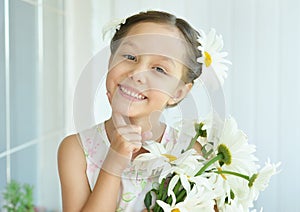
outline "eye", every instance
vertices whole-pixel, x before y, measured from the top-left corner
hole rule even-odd
[[[128,54],[124,54],[123,56],[124,58],[129,60],[136,61],[136,56],[135,56]]]
[[[163,68],[159,67],[152,67],[154,70],[158,72],[166,75],[167,73]]]

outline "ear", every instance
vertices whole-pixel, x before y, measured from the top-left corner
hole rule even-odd
[[[168,104],[170,106],[175,105],[181,101],[188,93],[191,89],[193,85],[192,83],[188,83],[186,84],[185,84],[176,89],[175,93],[174,93],[173,97],[171,97],[168,101],[167,106]]]

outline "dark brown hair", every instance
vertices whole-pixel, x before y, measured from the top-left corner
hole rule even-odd
[[[199,77],[202,71],[202,64],[197,62],[197,58],[201,56],[201,51],[197,47],[201,44],[197,40],[199,36],[199,32],[192,27],[186,21],[166,12],[158,11],[149,11],[145,12],[141,12],[135,15],[131,16],[127,18],[125,23],[120,25],[119,31],[117,29],[111,41],[110,47],[112,54],[117,50],[118,46],[117,42],[126,36],[130,29],[135,25],[142,22],[151,22],[155,23],[166,24],[177,27],[184,37],[186,41],[188,46],[187,50],[188,66],[188,70],[185,74],[182,79],[185,83],[189,83],[194,81],[195,79]]]

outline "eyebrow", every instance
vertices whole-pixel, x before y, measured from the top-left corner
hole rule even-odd
[[[174,60],[166,56],[161,55],[157,55],[161,58],[160,60],[166,61],[170,63],[175,67],[173,68],[176,68],[176,64],[175,64]]]
[[[158,56],[160,60],[165,61],[171,63],[174,67],[175,69],[176,67],[176,65],[173,59],[169,57],[164,55],[154,54],[152,55]],[[125,46],[133,47],[135,49],[140,49],[137,47],[139,46],[134,43],[135,42],[130,41],[126,41],[120,46],[124,47]]]
[[[132,47],[137,48],[137,45],[134,43],[130,41],[125,41],[122,45],[121,43],[122,48],[124,46],[128,46]]]

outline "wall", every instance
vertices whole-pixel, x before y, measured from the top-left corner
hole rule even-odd
[[[115,0],[113,1],[90,1],[89,4],[78,3],[78,7],[72,4],[73,17],[69,19],[77,23],[68,28],[70,41],[68,45],[72,47],[72,52],[68,61],[72,69],[73,84],[79,77],[81,72],[92,56],[102,49],[105,45],[101,40],[101,29],[108,21],[118,18],[123,18],[136,12],[151,9],[160,9],[175,13],[177,16],[186,18],[197,28],[201,28],[207,31],[212,27],[222,34],[225,44],[224,49],[229,52],[229,57],[233,64],[230,68],[229,76],[224,86],[225,93],[227,114],[235,117],[240,127],[249,137],[249,141],[257,146],[257,155],[260,159],[262,164],[269,157],[275,162],[282,161],[281,172],[278,176],[274,177],[266,191],[262,193],[256,205],[259,209],[262,205],[265,211],[299,211],[296,195],[289,195],[295,191],[300,190],[300,185],[296,178],[300,173],[297,163],[296,156],[299,148],[300,134],[298,128],[300,101],[300,67],[298,50],[300,46],[299,36],[300,32],[300,3],[296,0],[273,0],[261,1],[257,0],[239,1],[220,1],[216,0],[208,1],[201,0],[183,1],[178,0],[168,1],[129,1]],[[104,112],[97,112],[99,121],[104,120],[107,116],[107,103],[95,103],[101,106]],[[86,19],[75,15],[80,11],[87,14]],[[76,130],[69,121],[68,128],[69,133]],[[72,106],[68,99],[66,103],[67,111],[71,111]],[[98,98],[104,98],[105,91]],[[66,120],[70,121],[70,114]],[[73,93],[72,88],[68,93]],[[75,90],[76,84],[72,85]],[[83,31],[87,33],[77,33]]]

